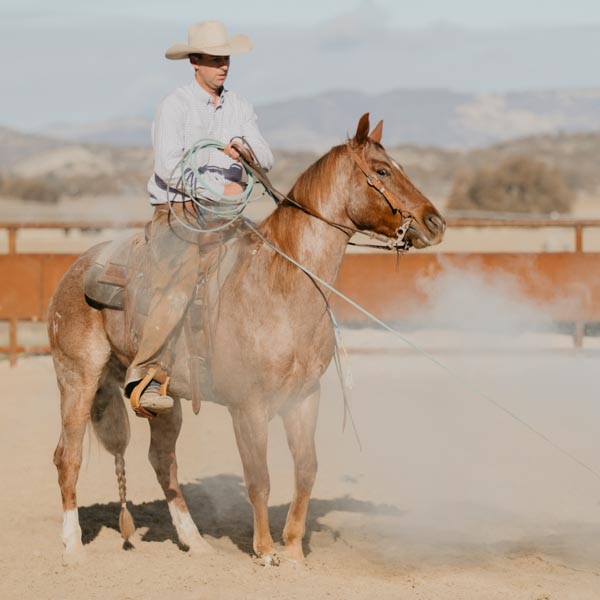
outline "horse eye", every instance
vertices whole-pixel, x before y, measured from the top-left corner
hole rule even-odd
[[[386,169],[383,168],[376,171],[379,176],[385,177],[390,175],[390,172]]]

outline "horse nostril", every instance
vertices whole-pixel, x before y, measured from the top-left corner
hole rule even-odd
[[[425,224],[432,234],[436,235],[441,234],[445,229],[445,221],[440,215],[436,214],[428,214],[424,220]]]

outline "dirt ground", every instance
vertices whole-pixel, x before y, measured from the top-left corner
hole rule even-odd
[[[23,358],[15,369],[0,363],[4,394],[0,441],[2,483],[6,491],[0,496],[0,599],[121,600],[299,598],[462,600],[600,600],[600,479],[494,405],[490,397],[590,467],[600,472],[600,404],[597,400],[598,351],[594,347],[574,354],[565,335],[512,338],[509,351],[475,341],[441,332],[411,332],[412,339],[438,355],[446,371],[381,333],[362,330],[344,332],[354,384],[350,397],[363,451],[348,427],[343,433],[340,387],[332,370],[325,375],[317,440],[320,468],[309,511],[305,563],[263,568],[251,555],[252,520],[228,412],[207,403],[196,418],[187,404],[178,449],[180,476],[193,518],[214,549],[210,557],[192,557],[177,545],[165,502],[146,457],[149,436],[146,422],[132,416],[132,440],[126,456],[128,496],[137,528],[132,550],[124,551],[117,527],[119,504],[112,460],[90,433],[85,444],[85,456],[78,487],[79,511],[87,557],[85,564],[66,568],[62,563],[60,496],[51,457],[59,432],[59,402],[50,357]],[[272,424],[269,456],[271,476],[270,516],[273,535],[279,541],[292,490],[292,469],[280,421]]]

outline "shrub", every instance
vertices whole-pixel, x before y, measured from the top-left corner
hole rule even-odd
[[[448,210],[472,210],[544,214],[554,212],[563,213],[570,212],[575,196],[565,183],[558,169],[548,167],[541,161],[524,156],[512,156],[495,168],[485,167],[477,169],[473,173],[460,175],[455,179],[448,203]]]
[[[47,203],[56,203],[60,196],[60,190],[55,181],[37,177],[31,178],[27,178],[9,175],[0,176],[0,195],[8,196]]]
[[[42,203],[57,203],[62,196],[69,197],[74,197],[86,194],[93,195],[117,193],[131,189],[143,190],[145,186],[145,177],[134,174],[127,176],[116,177],[104,174],[88,176],[75,175],[68,177],[61,177],[52,175],[32,177],[22,177],[9,174],[0,176],[0,195],[9,196]]]

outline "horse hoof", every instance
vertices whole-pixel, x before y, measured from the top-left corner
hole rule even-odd
[[[260,556],[260,560],[263,566],[268,567],[276,567],[280,565],[280,558],[275,552],[271,552],[271,553]]]

